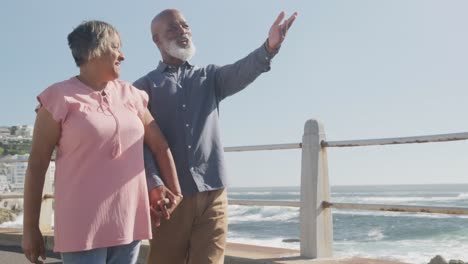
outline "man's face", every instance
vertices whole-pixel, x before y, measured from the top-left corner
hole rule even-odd
[[[195,47],[192,42],[191,37],[191,31],[189,26],[185,19],[180,12],[174,11],[163,17],[159,23],[157,33],[155,40],[161,52],[165,58],[174,58],[181,61],[187,61],[194,55],[195,51]]]
[[[166,42],[175,42],[179,48],[189,48],[192,43],[191,42],[192,34],[189,26],[185,19],[180,12],[174,11],[166,16],[161,22],[162,22],[160,34],[161,41]]]

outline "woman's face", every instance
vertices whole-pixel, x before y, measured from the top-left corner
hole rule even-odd
[[[104,52],[99,57],[95,58],[95,62],[98,64],[97,66],[100,71],[103,75],[103,79],[110,81],[119,78],[120,74],[120,66],[121,62],[125,59],[124,55],[121,50],[121,44],[119,36],[115,35],[109,45],[108,49]]]

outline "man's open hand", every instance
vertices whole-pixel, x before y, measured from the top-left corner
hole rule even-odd
[[[284,20],[285,16],[285,12],[283,11],[282,11],[277,18],[273,24],[270,29],[268,38],[267,45],[268,52],[272,53],[276,53],[284,40],[289,29],[292,25],[298,14],[295,12],[286,20]]]

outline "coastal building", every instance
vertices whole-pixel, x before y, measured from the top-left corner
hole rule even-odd
[[[5,126],[1,126],[0,129],[0,139],[2,138],[6,138],[10,136],[11,135],[10,130],[10,128]]]
[[[23,192],[24,190],[25,177],[27,169],[29,154],[25,154],[23,155],[18,155],[6,156],[0,159],[0,193],[7,189],[7,191],[18,192]],[[54,187],[55,162],[51,161],[48,168],[46,176],[46,180],[51,182]],[[2,175],[6,178],[1,178]],[[1,184],[4,183],[4,185]]]
[[[52,190],[49,191],[52,193],[54,192],[55,183],[54,185],[55,168],[55,161],[51,161],[49,165],[48,170],[47,169],[45,180],[51,182]]]
[[[8,171],[8,169],[7,164],[3,163],[2,164],[2,160],[0,157],[0,175],[7,175]]]
[[[12,126],[10,129],[10,132],[13,136],[25,138],[32,138],[33,130],[33,126],[29,125],[20,125],[16,126]]]
[[[25,154],[23,155],[15,155],[11,156],[6,159],[0,161],[0,174],[4,174],[6,177],[6,184],[10,187],[10,191],[19,192],[24,192],[24,184],[27,167],[28,162],[29,154]],[[52,181],[52,186],[54,185],[53,183],[55,171],[55,162],[51,161],[48,171],[47,170],[46,180]],[[0,192],[3,191],[0,180]],[[4,163],[1,162],[4,161]]]
[[[0,193],[4,192],[8,192],[10,190],[7,178],[8,177],[4,174],[0,174]]]
[[[16,161],[12,162],[7,165],[8,169],[6,170],[8,171],[7,176],[8,183],[10,184],[12,191],[19,192],[23,192],[24,188],[24,179],[26,174],[27,164],[27,157],[30,155],[16,155],[11,159]]]
[[[11,191],[18,192],[23,192],[24,190],[25,177],[27,168],[27,163],[28,165],[27,158],[29,157],[29,153],[25,155],[16,155],[17,161],[12,162],[12,160],[7,164],[5,164],[7,169],[6,170],[7,184],[9,184]],[[53,187],[54,185],[55,161],[51,161],[48,169],[46,173],[46,180],[51,181]]]

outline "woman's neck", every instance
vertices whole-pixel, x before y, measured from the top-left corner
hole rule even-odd
[[[80,73],[77,77],[80,81],[94,90],[99,91],[103,90],[106,86],[108,82],[107,80],[103,80],[99,75],[95,74],[97,72],[90,69],[85,68],[81,67],[80,69]]]

